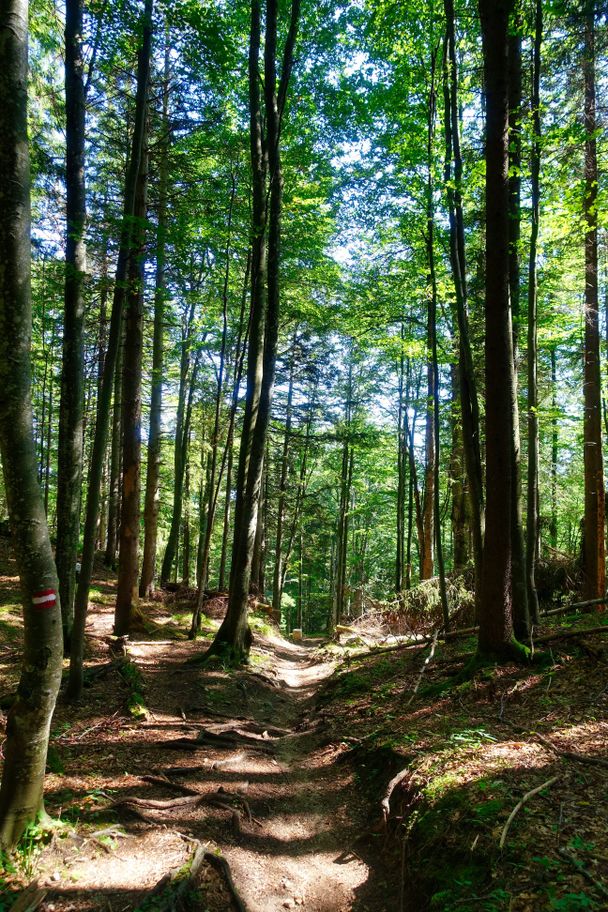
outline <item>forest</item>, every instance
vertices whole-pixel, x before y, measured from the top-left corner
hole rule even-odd
[[[0,910],[41,910],[319,912],[572,912],[608,909],[608,672],[605,453],[608,437],[608,8],[593,0],[63,0],[0,0]]]

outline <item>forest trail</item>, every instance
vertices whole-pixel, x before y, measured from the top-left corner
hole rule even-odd
[[[357,888],[367,880],[368,868],[359,857],[349,853],[349,847],[358,834],[354,817],[360,804],[346,770],[337,772],[333,764],[334,751],[325,744],[327,737],[314,718],[314,701],[320,685],[333,672],[333,665],[313,658],[311,646],[298,647],[273,638],[269,640],[275,655],[274,678],[281,696],[276,717],[291,732],[276,740],[274,756],[254,762],[256,777],[265,777],[265,783],[248,789],[252,802],[259,810],[260,827],[257,833],[224,851],[250,912],[273,912],[289,908],[342,912],[353,908]]]
[[[77,710],[60,701],[54,721],[46,806],[51,815],[76,826],[78,830],[54,838],[37,856],[31,872],[48,895],[40,908],[57,912],[156,910],[154,890],[165,875],[187,864],[197,843],[226,858],[237,890],[248,912],[276,912],[287,909],[329,912],[386,908],[368,900],[369,868],[350,848],[368,825],[368,812],[349,764],[335,762],[341,751],[315,710],[317,697],[336,666],[318,651],[319,641],[293,645],[258,619],[250,667],[234,671],[215,663],[204,666],[195,663],[208,646],[209,638],[190,643],[162,603],[149,603],[145,609],[154,615],[153,627],[128,641],[125,655],[106,660],[116,648],[110,635],[115,581],[106,578],[98,587],[88,629],[92,678],[83,703]],[[233,909],[223,876],[207,864],[196,880],[201,899],[186,908],[215,911]]]

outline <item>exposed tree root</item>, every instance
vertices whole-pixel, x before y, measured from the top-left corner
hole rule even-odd
[[[238,912],[248,912],[247,908],[234,883],[229,865],[226,859],[222,856],[207,851],[204,856],[204,860],[211,864],[215,869],[221,873],[229,890],[230,894]]]
[[[388,784],[381,801],[381,807],[384,826],[386,829],[391,815],[391,801],[393,794],[398,787],[402,786],[405,781],[412,777],[409,767],[401,771],[392,778]]]

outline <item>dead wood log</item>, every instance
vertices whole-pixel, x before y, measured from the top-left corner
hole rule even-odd
[[[608,633],[608,625],[604,625],[583,629],[561,631],[545,634],[535,638],[535,644],[563,639],[569,639],[592,634],[604,634]]]
[[[11,908],[17,912],[34,912],[41,904],[47,895],[48,890],[39,887],[37,880],[34,880],[22,891]]]
[[[588,755],[573,751],[563,749],[554,744],[549,738],[537,732],[535,736],[538,741],[556,754],[566,759],[591,765],[597,765],[608,768],[608,760],[598,757]]]
[[[552,616],[573,611],[584,612],[600,605],[608,603],[608,593],[604,597],[577,602],[544,612],[541,613],[541,618]]]

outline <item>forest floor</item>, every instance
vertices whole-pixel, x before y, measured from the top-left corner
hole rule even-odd
[[[467,681],[457,677],[474,645],[473,639],[438,645],[429,663],[430,646],[369,653],[320,641],[288,642],[263,617],[255,615],[252,665],[241,670],[197,664],[217,626],[217,619],[204,618],[204,636],[194,643],[186,640],[187,604],[174,595],[145,605],[147,625],[124,645],[111,639],[115,579],[103,572],[92,589],[86,698],[76,709],[60,699],[53,723],[46,792],[47,811],[64,824],[52,833],[33,826],[7,866],[0,888],[0,909],[122,912],[166,909],[337,912],[503,912],[608,910],[608,652],[604,635],[595,633],[550,641],[543,665],[483,670]],[[21,633],[15,571],[5,559],[0,583],[0,693],[10,693],[18,678]],[[595,627],[608,620],[605,614],[555,618],[550,629],[563,634],[571,625]],[[207,851],[195,877],[188,877],[188,865],[200,845]],[[524,796],[541,786],[508,823],[511,814]]]

